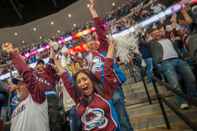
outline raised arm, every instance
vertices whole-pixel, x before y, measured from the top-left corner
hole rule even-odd
[[[106,35],[106,27],[104,26],[105,24],[105,22],[99,17],[95,7],[95,0],[89,0],[88,8],[93,19],[94,23],[96,29],[97,39],[100,43],[100,45],[98,51],[101,53],[107,52],[108,47],[108,43]]]
[[[107,94],[113,93],[114,89],[116,89],[120,84],[120,83],[114,71],[113,66],[114,62],[113,55],[114,57],[115,44],[112,43],[112,42],[108,42],[110,43],[107,54],[107,57],[105,57],[104,62],[104,81],[103,83],[105,88],[104,88],[106,93],[107,92],[109,93]]]
[[[56,70],[54,68],[54,63],[50,64],[48,64],[46,65],[46,69],[45,69],[47,73],[48,77],[47,81],[50,83],[50,86],[47,87],[46,90],[50,90],[55,87],[55,86],[59,80],[59,76],[57,74]]]
[[[59,59],[58,58],[54,58],[54,60],[57,70],[58,74],[62,80],[65,88],[68,92],[69,94],[75,102],[76,103],[80,102],[79,101],[79,99],[76,94],[74,89],[75,89],[73,81],[73,78],[69,75],[68,71],[67,71],[63,68]]]
[[[7,53],[9,54],[12,60],[12,62],[17,70],[20,72],[18,73],[22,73],[22,74],[26,71],[30,69],[26,63],[25,62],[21,55],[19,53],[18,49],[13,47],[12,43],[7,42],[2,45],[2,49]]]
[[[192,19],[191,16],[190,16],[185,8],[184,7],[181,11],[181,13],[184,18],[185,19],[181,19],[177,21],[181,24],[187,25],[192,23]]]
[[[171,21],[171,25],[173,30],[176,30],[177,22],[177,15],[175,14],[173,14],[170,21]]]
[[[38,78],[31,68],[29,68],[22,57],[14,47],[13,49],[13,45],[10,43],[4,43],[2,47],[4,51],[11,55],[12,64],[13,63],[15,67],[23,77],[24,81],[27,85],[27,89],[28,89],[34,101],[38,103],[43,103],[45,99],[45,87],[50,86],[49,83],[45,83],[45,82],[40,83],[40,82]]]
[[[87,4],[87,8],[88,7],[91,14],[92,18],[96,18],[99,17],[97,12],[95,8],[95,5],[96,1],[94,0],[89,0],[89,4]]]
[[[115,43],[112,42],[112,40],[111,39],[109,43],[110,43],[107,54],[107,57],[105,57],[104,62],[104,76],[105,80],[108,80],[106,81],[113,83],[111,84],[116,84],[117,82],[117,80],[113,70],[114,58],[113,60],[115,48]]]
[[[111,38],[112,39],[108,40],[109,45],[107,53],[107,57],[110,58],[112,58],[113,60],[115,52],[115,48],[116,44],[114,40]]]

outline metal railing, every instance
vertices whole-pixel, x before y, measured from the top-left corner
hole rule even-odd
[[[140,74],[141,80],[143,84],[145,91],[146,95],[148,99],[149,104],[152,104],[152,102],[150,94],[148,90],[148,89],[145,79],[145,71],[143,67],[141,66],[136,66],[140,68]],[[137,82],[138,82],[136,78],[135,79],[135,75],[133,69],[132,69],[128,67],[128,70],[131,78],[132,76],[134,79],[135,84]]]
[[[169,120],[165,109],[164,104],[165,102],[165,105],[171,109],[175,114],[187,124],[192,130],[197,131],[197,125],[191,121],[191,119],[187,117],[187,116],[177,109],[178,108],[171,103],[166,100],[166,98],[161,95],[158,89],[157,83],[162,84],[160,85],[164,85],[164,88],[165,86],[167,90],[171,91],[176,95],[181,97],[188,101],[191,105],[196,106],[197,106],[197,99],[187,96],[179,91],[175,89],[171,88],[171,86],[167,83],[160,80],[155,77],[154,77],[152,82],[156,95],[156,96],[158,100],[163,117],[166,125],[167,129],[170,129],[171,128]]]
[[[145,79],[145,72],[143,68],[142,67],[140,71],[142,72],[140,72],[142,80],[146,94],[147,98],[148,98],[149,104],[152,104],[152,102],[149,91],[148,90],[147,85]]]

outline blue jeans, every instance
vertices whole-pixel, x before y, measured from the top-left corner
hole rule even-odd
[[[76,109],[77,108],[73,107],[68,111],[69,122],[70,126],[70,131],[81,131],[81,122],[80,118],[77,114]]]
[[[117,128],[113,131],[121,131],[120,126],[120,124],[117,112],[115,108],[112,100],[108,100],[108,102],[110,106],[112,114],[112,116],[117,125]]]
[[[182,81],[183,79],[184,87],[186,88],[186,92],[187,96],[193,97],[197,97],[197,95],[196,82],[195,77],[189,65],[184,61],[178,58],[174,59],[167,60],[161,63],[161,67],[160,65],[161,70],[166,78],[168,82],[171,86],[173,88],[179,90],[181,89],[181,86],[179,82],[179,79],[180,77]]]
[[[118,116],[120,127],[121,131],[133,131],[133,128],[129,120],[129,117],[127,112],[126,109],[124,101],[124,97],[123,93],[124,94],[120,86],[119,88],[117,88],[114,92],[112,99],[114,106]]]
[[[0,93],[0,112],[1,114],[1,109],[4,104],[3,103],[4,99],[5,101],[5,96],[4,95]]]
[[[153,73],[153,59],[151,58],[148,58],[144,59],[144,60],[146,64],[146,72],[148,79],[148,81],[152,82],[150,81],[152,81]]]
[[[1,93],[0,91],[0,108],[3,106],[7,105],[8,97],[4,94],[6,93]]]

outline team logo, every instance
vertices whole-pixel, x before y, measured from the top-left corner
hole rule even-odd
[[[101,59],[102,58],[95,56],[97,57],[94,57],[92,61],[93,63],[93,72],[101,71],[102,69],[103,64],[104,64]]]
[[[101,129],[106,127],[108,123],[108,119],[105,116],[105,114],[103,110],[99,108],[87,108],[85,112],[81,118],[82,123],[84,124],[84,129],[88,131],[93,130],[91,129],[97,128]]]
[[[15,110],[12,114],[12,119],[22,112],[26,109],[25,105],[24,104],[22,105],[15,109]]]

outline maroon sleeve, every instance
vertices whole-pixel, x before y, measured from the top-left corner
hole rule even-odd
[[[39,84],[39,83],[36,78],[36,76],[31,68],[28,67],[28,66],[23,59],[22,56],[21,56],[17,53],[12,53],[11,56],[12,61],[15,67],[19,72],[20,73],[22,74],[24,81],[27,85],[27,89],[28,89],[34,101],[41,104],[42,103],[44,102],[45,98],[45,87],[44,89],[43,85]]]
[[[47,75],[49,76],[48,79],[47,79],[50,84],[50,87],[47,89],[49,90],[55,87],[55,86],[59,80],[59,77],[56,72],[54,68],[53,69],[53,65],[52,67],[49,63],[46,68]]]
[[[12,61],[12,62],[17,70],[18,70],[18,72],[22,74],[27,71],[30,70],[30,69],[26,63],[25,62],[21,55],[17,54],[19,53],[14,52],[10,54]]]
[[[108,43],[106,35],[106,27],[103,25],[105,24],[103,20],[99,17],[97,17],[93,19],[96,29],[96,31],[97,37],[100,43],[100,46],[98,50],[100,53],[105,52],[107,52],[109,44]]]
[[[106,93],[105,94],[108,98],[111,97],[114,90],[115,89],[118,87],[118,83],[119,84],[117,79],[114,73],[113,68],[113,59],[111,58],[105,58],[104,61],[104,88]]]
[[[111,84],[116,84],[118,82],[114,73],[113,68],[113,59],[111,58],[106,58],[105,56],[104,63],[104,76],[105,80],[109,81]]]
[[[77,87],[74,87],[74,85],[71,79],[69,79],[69,77],[72,78],[71,77],[68,72],[65,71],[61,76],[60,76],[63,82],[65,88],[68,92],[69,94],[75,102],[75,103],[79,103],[79,99],[81,99],[77,97],[76,94],[75,90],[73,90]]]

